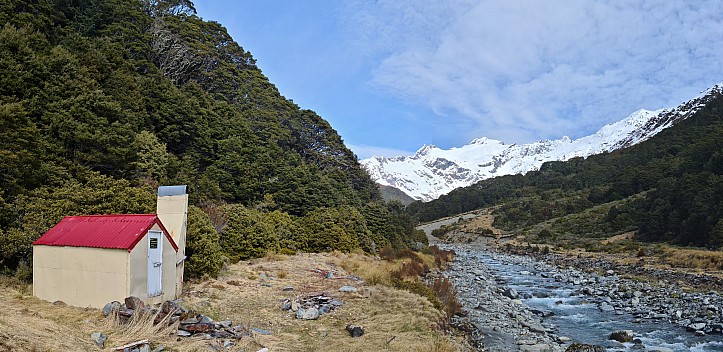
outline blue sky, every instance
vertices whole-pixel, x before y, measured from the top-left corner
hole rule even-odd
[[[723,1],[556,1],[460,0],[431,1],[419,0],[198,0],[194,3],[200,18],[220,22],[243,48],[251,52],[260,68],[281,93],[305,109],[313,110],[330,122],[360,159],[375,155],[391,156],[412,153],[426,143],[445,148],[460,146],[480,136],[515,144],[544,139],[556,139],[565,135],[578,139],[641,108],[652,110],[674,106],[723,81]]]

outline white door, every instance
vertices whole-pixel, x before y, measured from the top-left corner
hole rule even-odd
[[[163,239],[162,232],[158,231],[148,231],[148,297],[161,295],[162,291],[162,249]]]

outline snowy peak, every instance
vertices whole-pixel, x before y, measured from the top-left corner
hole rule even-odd
[[[461,147],[445,150],[432,145],[424,145],[412,156],[402,156],[390,158],[374,157],[360,161],[377,183],[397,188],[418,200],[429,201],[460,187],[464,187],[485,179],[504,175],[524,173],[539,169],[544,162],[553,161],[564,161],[576,157],[586,157],[631,146],[651,138],[659,132],[692,115],[715,97],[723,94],[723,86],[717,85],[701,93],[697,97],[674,108],[652,111],[641,109],[620,121],[606,125],[592,135],[573,140],[566,136],[556,140],[544,140],[522,145],[507,145],[500,141],[484,137],[474,139],[468,144]]]

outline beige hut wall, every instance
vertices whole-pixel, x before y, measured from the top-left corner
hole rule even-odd
[[[162,196],[157,198],[157,215],[179,248],[178,254],[181,258],[185,253],[185,240],[187,224],[188,200],[188,194],[172,196]]]
[[[102,308],[106,303],[117,300],[121,300],[128,295],[128,251],[123,249],[110,249],[81,247],[34,245],[33,250],[33,294],[40,299],[52,302],[60,300],[72,306]]]
[[[163,240],[162,255],[162,295],[148,298],[148,254],[149,240],[147,234],[140,240],[130,253],[130,286],[129,295],[135,296],[146,302],[151,304],[160,303],[166,300],[172,300],[177,298],[175,286],[176,286],[176,268],[175,264],[176,252],[171,243],[166,236],[162,236]],[[162,231],[158,225],[154,225],[151,230]]]
[[[174,263],[180,263],[176,269],[175,288],[176,291],[175,295],[179,297],[182,292],[183,282],[183,273],[185,256],[188,204],[188,194],[171,196],[159,196],[157,199],[157,215],[179,248]],[[164,292],[166,290],[164,285]]]

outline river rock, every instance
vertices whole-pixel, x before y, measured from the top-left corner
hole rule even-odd
[[[514,289],[512,288],[508,288],[503,291],[503,295],[506,297],[513,299],[517,299],[519,296],[518,292]]]
[[[706,324],[701,322],[702,323],[694,323],[687,326],[687,329],[689,329],[689,331],[698,331],[703,330],[706,326]]]
[[[606,350],[604,347],[595,345],[583,344],[577,343],[573,343],[565,349],[565,352],[605,352]]]
[[[614,340],[623,343],[628,342],[632,342],[633,338],[633,331],[631,330],[622,330],[611,333],[608,337],[609,340]]]

